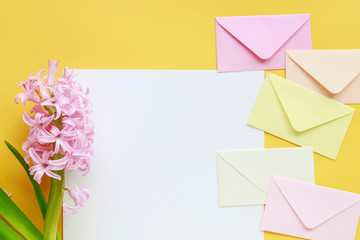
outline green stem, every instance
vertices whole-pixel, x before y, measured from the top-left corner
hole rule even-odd
[[[49,197],[46,211],[44,229],[44,236],[43,240],[61,240],[60,236],[57,230],[58,223],[64,195],[64,186],[65,182],[64,177],[64,170],[54,171],[53,172],[61,177],[61,181],[53,178],[51,180],[51,185]],[[62,116],[58,119],[52,121],[52,125],[56,126],[60,130],[62,130]],[[56,108],[52,106],[43,106],[51,115],[56,115]],[[61,155],[63,154],[56,153],[53,157],[54,160],[60,159],[65,156]],[[55,143],[53,147],[55,148]]]
[[[64,190],[64,170],[56,171],[53,172],[61,177],[61,181],[53,178],[51,180],[51,185],[48,203],[46,212],[44,230],[44,240],[56,240],[57,227],[63,200]],[[59,159],[63,157],[61,154],[54,154],[54,160]]]

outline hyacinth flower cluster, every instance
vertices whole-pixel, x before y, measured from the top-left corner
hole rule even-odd
[[[93,148],[94,144],[94,127],[91,120],[92,110],[92,106],[88,98],[89,90],[84,88],[76,81],[74,71],[65,67],[60,78],[56,79],[56,75],[58,70],[58,61],[49,60],[49,65],[48,74],[44,76],[45,69],[29,76],[28,81],[22,82],[18,86],[23,88],[24,92],[17,95],[15,99],[16,102],[20,101],[24,105],[31,101],[34,105],[29,113],[23,112],[23,120],[30,128],[29,136],[22,146],[23,150],[26,155],[25,160],[31,166],[29,170],[36,182],[40,183],[45,175],[49,176],[52,180],[51,191],[57,191],[53,188],[61,186],[59,191],[68,191],[69,195],[73,198],[75,205],[71,206],[67,204],[62,205],[65,213],[72,214],[89,199],[89,191],[85,189],[81,189],[77,187],[74,189],[64,189],[63,179],[65,170],[80,170],[84,175],[88,173],[91,168],[91,158],[94,154]]]

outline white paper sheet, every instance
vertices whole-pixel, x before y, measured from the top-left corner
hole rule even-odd
[[[91,240],[109,239],[134,240],[263,240],[263,234],[260,230],[260,222],[263,206],[255,206],[219,208],[218,195],[216,149],[260,148],[264,146],[263,132],[245,125],[263,81],[264,71],[229,73],[219,73],[209,70],[78,70],[78,79],[85,86],[90,88],[90,97],[94,106],[94,122],[96,129],[96,156],[93,160],[93,168],[89,175],[81,177],[75,172],[67,173],[66,183],[69,188],[78,185],[82,188],[88,188],[92,194],[88,203],[74,216],[64,216],[64,240],[86,239]],[[70,198],[66,197],[64,201],[71,202]]]

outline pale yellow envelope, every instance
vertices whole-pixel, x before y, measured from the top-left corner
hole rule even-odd
[[[268,190],[273,175],[280,176],[311,183],[314,183],[314,173],[313,150],[311,147],[305,147],[301,148],[285,148],[263,149],[229,150],[217,151],[218,171],[219,206],[223,207],[249,205],[258,205],[265,204]]]
[[[301,50],[297,51],[286,51],[286,76],[288,80],[292,81],[343,103],[350,104],[360,103],[360,50]]]
[[[248,121],[249,125],[277,136],[301,146],[312,146],[315,152],[332,159],[335,159],[339,151],[346,133],[355,111],[354,109],[343,104],[304,87],[273,74],[268,73]]]

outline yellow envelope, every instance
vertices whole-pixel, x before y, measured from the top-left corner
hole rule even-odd
[[[225,150],[217,151],[218,173],[219,207],[225,207],[251,205],[261,205],[265,204],[271,180],[274,175],[311,183],[315,182],[314,172],[313,149],[310,147],[303,147],[299,148],[282,148],[260,149]]]
[[[286,51],[286,76],[288,80],[292,81],[340,102],[348,104],[353,104],[360,103],[360,50],[301,50],[297,51]]]
[[[355,111],[354,109],[334,100],[317,93],[297,84],[282,78],[274,74],[268,73],[248,121],[249,125],[272,134],[301,146],[312,146],[316,152],[324,156],[335,160]]]

